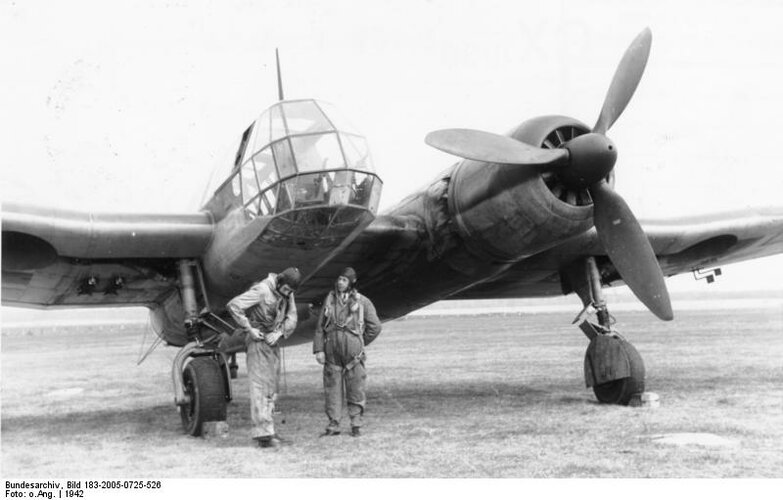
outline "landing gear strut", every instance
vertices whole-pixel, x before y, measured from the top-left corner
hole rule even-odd
[[[204,422],[226,421],[227,404],[231,399],[231,379],[236,377],[236,361],[234,356],[231,365],[219,347],[221,329],[209,321],[223,322],[218,317],[210,313],[202,276],[197,261],[181,260],[179,264],[179,280],[184,314],[184,325],[191,341],[179,350],[173,362],[172,374],[175,396],[175,403],[179,408],[184,431],[193,436],[201,436]],[[198,313],[194,269],[197,274],[205,307],[202,314]],[[223,330],[232,325],[225,324]]]
[[[601,276],[594,258],[589,256],[581,266],[583,281],[577,279],[577,285],[581,281],[582,285],[574,288],[586,306],[574,321],[591,341],[585,353],[584,369],[586,387],[592,387],[596,398],[603,403],[627,405],[635,395],[643,394],[645,387],[645,370],[643,361],[636,349],[613,328],[614,320],[608,310],[601,286]],[[589,321],[584,318],[590,309],[594,309],[598,324]]]

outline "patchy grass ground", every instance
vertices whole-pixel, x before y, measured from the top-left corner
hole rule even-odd
[[[368,348],[369,392],[366,434],[360,437],[317,438],[324,425],[320,370],[306,345],[286,349],[287,393],[280,402],[287,422],[279,426],[280,432],[294,441],[292,446],[270,451],[254,448],[249,438],[249,405],[243,355],[228,415],[230,434],[226,439],[204,440],[183,435],[173,401],[170,368],[176,349],[161,348],[139,367],[135,365],[143,330],[135,327],[89,327],[4,331],[2,339],[2,472],[5,477],[121,478],[332,477],[782,477],[783,470],[783,311],[779,308],[754,311],[679,312],[676,322],[663,324],[647,313],[617,313],[621,330],[645,358],[649,389],[662,396],[659,409],[639,409],[599,405],[583,384],[582,367],[586,338],[561,314],[420,318],[388,323],[378,341]],[[737,441],[734,447],[677,446],[654,443],[650,436],[678,432],[710,432]]]

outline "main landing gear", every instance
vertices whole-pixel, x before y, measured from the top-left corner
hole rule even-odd
[[[645,388],[645,369],[643,361],[636,349],[613,329],[614,320],[609,313],[602,290],[599,270],[593,257],[589,257],[569,274],[575,290],[585,304],[584,308],[574,321],[588,338],[590,342],[585,354],[584,367],[585,386],[592,387],[597,400],[604,403],[627,405],[635,398],[640,398]],[[595,311],[598,325],[585,319],[590,308]]]
[[[208,347],[200,347],[197,342],[192,342],[181,349],[175,358],[173,372],[175,392],[175,402],[179,409],[184,431],[193,436],[201,436],[204,423],[226,421],[227,407],[231,392],[227,363],[223,354]]]
[[[233,327],[209,311],[203,279],[197,262],[183,259],[179,264],[179,279],[182,302],[185,315],[184,324],[188,337],[191,341],[181,348],[173,360],[172,374],[175,396],[175,404],[178,406],[184,431],[191,436],[201,436],[207,422],[226,422],[227,404],[232,399],[231,380],[237,377],[236,352],[243,347],[236,342],[229,347],[226,332],[233,332]],[[194,270],[198,276],[204,307],[198,315]]]

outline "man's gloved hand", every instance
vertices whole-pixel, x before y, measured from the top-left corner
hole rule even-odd
[[[250,336],[252,340],[258,342],[266,340],[264,335],[261,331],[256,328],[251,327],[248,331],[248,335]]]
[[[277,343],[283,335],[281,331],[275,331],[266,335],[265,341],[269,346],[273,346],[277,344]]]
[[[318,363],[322,365],[325,364],[325,353],[323,352],[319,352],[315,354],[316,360]]]

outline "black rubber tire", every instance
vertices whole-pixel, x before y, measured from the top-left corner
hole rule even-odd
[[[602,384],[593,386],[593,391],[599,402],[609,404],[628,405],[633,395],[644,392],[645,386],[645,370],[643,361],[640,355],[633,345],[622,339],[618,339],[627,355],[629,360],[631,376]]]
[[[226,407],[225,388],[222,371],[218,362],[209,357],[195,357],[185,367],[183,371],[183,383],[186,395],[190,397],[190,403],[179,407],[184,431],[188,434],[195,436],[200,436],[202,431],[202,423],[212,421],[226,421]]]

